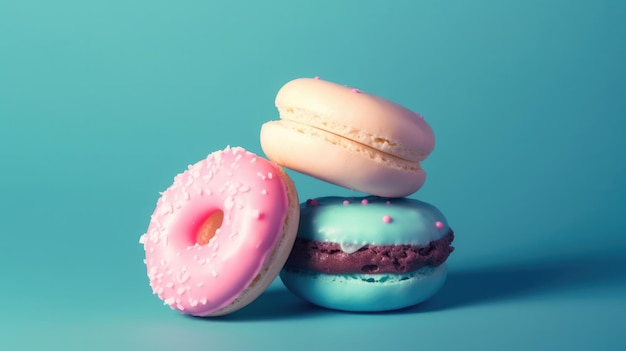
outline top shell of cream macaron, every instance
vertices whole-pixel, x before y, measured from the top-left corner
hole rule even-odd
[[[261,146],[268,157],[283,166],[344,187],[374,195],[398,197],[408,195],[418,190],[424,182],[425,174],[419,163],[433,151],[435,140],[433,132],[422,116],[398,104],[358,89],[315,78],[299,78],[286,83],[278,92],[275,103],[280,115],[280,120],[265,123],[261,130]]]
[[[301,123],[327,131],[406,160],[418,162],[423,160],[434,150],[435,140],[433,131],[421,115],[393,102],[360,90],[320,79],[308,78],[299,78],[289,82],[280,89],[276,97],[275,103],[282,119]]]

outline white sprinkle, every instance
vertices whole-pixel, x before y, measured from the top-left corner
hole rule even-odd
[[[272,179],[273,177],[273,176],[272,172],[268,172],[267,177],[268,179]]]
[[[164,299],[164,304],[167,305],[171,305],[175,302],[175,298],[173,297],[171,297],[169,298],[165,300]]]
[[[173,208],[172,207],[171,203],[167,202],[166,204],[165,202],[161,208],[160,214],[161,216],[172,213]]]
[[[168,288],[172,288],[174,287],[174,283],[172,282],[168,282],[165,286]]]
[[[183,283],[187,282],[190,278],[190,274],[188,272],[184,271],[183,271],[176,275],[177,280],[179,283]]]
[[[228,196],[225,201],[224,205],[226,210],[230,210],[232,209],[234,204],[234,200],[232,196]]]
[[[199,301],[202,305],[206,305],[207,301],[205,298],[201,298]]]
[[[140,236],[139,243],[141,244],[145,244],[146,240],[146,235],[144,234]]]
[[[262,189],[261,192],[262,195],[267,195],[268,191],[266,189]]]
[[[236,185],[234,184],[230,184],[227,189],[229,194],[232,195],[236,195],[238,193],[238,189]]]
[[[251,158],[250,162],[252,163],[256,162],[257,158],[256,157],[252,157],[254,158]]]
[[[266,179],[265,174],[264,176],[261,172],[257,172],[257,176],[261,178],[263,180],[265,180]]]
[[[185,293],[186,291],[187,290],[183,287],[181,287],[177,289],[176,293],[179,295],[181,295]]]
[[[191,298],[188,299],[190,300],[188,300],[190,304],[192,307],[196,307],[198,305],[198,301]]]
[[[251,188],[249,186],[243,185],[239,187],[238,191],[241,192],[247,192],[251,190]]]

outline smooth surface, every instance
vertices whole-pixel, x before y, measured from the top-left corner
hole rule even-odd
[[[423,185],[426,175],[419,165],[433,150],[435,141],[432,129],[420,114],[379,96],[324,79],[316,77],[294,79],[282,86],[278,92],[275,101],[281,120],[264,123],[261,129],[260,140],[263,151],[270,159],[287,168],[351,190],[381,196],[402,197],[411,195]]]
[[[418,112],[412,111],[389,100],[377,96],[375,92],[366,92],[318,77],[316,78],[298,78],[287,83],[278,91],[275,101],[281,120],[288,120],[321,129],[391,155],[416,163],[424,160],[434,147],[434,134],[429,125]]]
[[[301,221],[298,230],[298,237],[315,241],[338,243],[342,246],[350,247],[352,252],[367,244],[374,245],[408,245],[426,246],[432,241],[438,240],[448,233],[451,229],[443,213],[430,203],[409,198],[381,198],[373,196],[365,197],[320,197],[303,202],[300,207]]]
[[[0,2],[0,350],[249,350],[390,349],[390,339],[398,349],[601,350],[623,349],[626,302],[625,141],[626,43],[626,4],[622,1],[396,1],[320,1],[301,3],[286,1],[83,1],[4,0]],[[226,318],[204,320],[177,315],[151,294],[137,238],[146,230],[156,199],[181,169],[230,143],[261,154],[258,137],[261,124],[276,117],[274,98],[281,85],[296,77],[316,75],[378,93],[425,115],[437,138],[435,150],[423,164],[429,178],[415,197],[438,206],[456,232],[455,251],[448,261],[448,277],[441,291],[426,303],[396,313],[356,314],[328,311],[305,304],[276,283],[252,304]],[[301,199],[330,195],[351,196],[351,192],[293,173]]]
[[[421,169],[419,164],[400,159],[374,150],[370,148],[328,132],[287,121],[279,122],[269,122],[262,125],[260,136],[263,152],[271,159],[284,167],[345,188],[381,196],[407,196],[413,193],[422,186],[427,174]]]
[[[316,305],[330,309],[355,312],[373,312],[397,310],[418,304],[433,296],[442,287],[446,278],[447,268],[445,263],[436,267],[425,267],[407,274],[398,275],[390,274],[349,274],[341,275],[317,273],[305,273],[287,270],[283,270],[280,274],[280,281],[294,294]]]

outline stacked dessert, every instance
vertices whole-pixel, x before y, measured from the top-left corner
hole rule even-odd
[[[318,79],[297,79],[282,86],[275,101],[282,119],[264,124],[261,131],[261,144],[270,161],[239,147],[229,147],[211,153],[174,178],[173,184],[163,192],[156,205],[147,230],[139,239],[145,250],[145,263],[152,292],[167,305],[181,313],[205,317],[225,315],[241,309],[256,299],[279,274],[288,289],[308,301],[328,308],[352,311],[380,311],[398,309],[416,304],[432,296],[444,283],[446,276],[445,261],[452,250],[453,234],[444,216],[432,205],[408,197],[424,184],[425,174],[419,165],[434,148],[434,133],[421,116],[389,101],[361,91]],[[321,197],[300,203],[294,183],[280,165],[368,195],[361,197]]]
[[[261,130],[261,145],[268,158],[279,165],[324,181],[366,194],[362,197],[321,197],[308,200],[300,204],[300,218],[296,241],[280,277],[288,289],[305,300],[328,308],[351,311],[383,311],[403,308],[425,301],[440,289],[446,278],[445,260],[452,251],[453,232],[442,213],[430,204],[406,197],[415,193],[424,183],[426,176],[420,164],[434,149],[434,133],[422,116],[386,99],[316,77],[296,79],[284,85],[277,94],[276,103],[281,120],[265,123]]]

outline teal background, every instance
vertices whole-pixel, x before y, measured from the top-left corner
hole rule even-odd
[[[598,350],[623,349],[626,318],[625,162],[626,66],[626,1],[417,1],[314,1],[0,0],[0,350],[100,350],[403,349]],[[432,203],[444,212],[457,235],[446,284],[437,296],[417,307],[395,313],[353,314],[316,309],[292,296],[278,280],[252,305],[225,318],[203,320],[177,315],[150,293],[138,238],[146,229],[159,194],[184,167],[229,144],[261,153],[258,136],[261,123],[278,117],[272,101],[280,86],[293,78],[316,75],[387,97],[423,114],[437,135],[436,149],[423,165],[429,175],[424,187],[414,197]],[[354,193],[292,172],[301,198]]]

